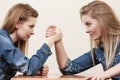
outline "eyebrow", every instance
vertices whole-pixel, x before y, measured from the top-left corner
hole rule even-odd
[[[87,21],[86,23],[85,21],[85,25],[89,24],[90,22],[91,21]]]
[[[34,27],[36,25],[33,24],[31,25],[28,26]]]

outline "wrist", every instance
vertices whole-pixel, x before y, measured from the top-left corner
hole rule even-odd
[[[46,44],[51,48],[54,42],[55,41],[49,38],[46,38]]]
[[[59,40],[54,42],[56,44],[62,43],[62,39]]]
[[[106,70],[103,74],[105,75],[103,76],[107,79],[112,77],[110,75],[109,72],[108,74]]]

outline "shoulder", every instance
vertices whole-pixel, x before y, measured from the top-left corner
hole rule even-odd
[[[11,43],[11,39],[7,36],[0,34],[0,48],[3,49],[10,49],[14,47],[12,41]]]

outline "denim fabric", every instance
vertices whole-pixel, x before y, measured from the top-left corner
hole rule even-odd
[[[93,67],[93,65],[91,56],[91,52],[90,51],[77,58],[73,60],[68,59],[64,68],[59,70],[62,72],[62,73],[67,75],[68,74],[75,74],[86,70],[92,67]],[[100,62],[102,65],[104,70],[106,70],[106,62],[104,56],[104,49],[102,46],[100,49],[96,48],[94,48],[95,56],[94,61],[95,59],[95,65],[99,64]],[[113,66],[119,63],[120,63],[120,44],[118,44],[118,48],[116,52],[116,56],[115,57],[112,65],[110,66]],[[112,80],[120,80],[120,75],[112,77]]]
[[[6,30],[1,29],[0,32],[0,80],[11,80],[9,79],[15,75],[17,71],[24,73],[26,75],[35,75],[39,69],[40,69],[47,59],[49,55],[53,54],[52,53],[50,49],[47,44],[44,43],[42,47],[38,50],[37,51],[35,55],[34,55],[29,59],[23,55],[21,51],[13,45],[12,41],[10,37],[10,36]]]

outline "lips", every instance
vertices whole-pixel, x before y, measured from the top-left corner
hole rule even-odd
[[[89,34],[92,38],[92,34],[89,33]]]
[[[26,36],[29,38],[32,36],[30,35]]]

